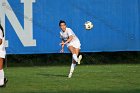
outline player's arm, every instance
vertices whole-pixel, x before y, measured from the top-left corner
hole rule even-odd
[[[72,34],[71,37],[70,35],[68,39],[65,43],[64,41],[60,43],[60,44],[64,46],[66,44],[70,42],[73,38]]]
[[[2,43],[2,39],[0,37],[0,46]]]
[[[61,48],[60,53],[64,53],[64,43],[63,45],[64,41],[62,40],[60,44],[61,44]]]
[[[64,41],[62,39],[61,46],[63,50],[64,48],[64,43],[63,45]]]
[[[0,30],[0,46],[2,44],[2,40],[3,36],[2,37],[2,32]]]
[[[70,28],[69,31],[67,33],[69,37],[68,38],[66,42],[62,42],[61,45],[64,45],[70,42],[73,38],[72,30]]]
[[[69,43],[73,38],[72,34],[71,36],[69,36],[68,40],[63,44],[65,44]]]

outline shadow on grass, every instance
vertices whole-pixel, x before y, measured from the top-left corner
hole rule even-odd
[[[67,75],[55,74],[45,74],[41,73],[43,74],[39,73],[37,74],[45,77],[67,77]]]

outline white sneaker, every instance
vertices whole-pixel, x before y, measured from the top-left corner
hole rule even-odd
[[[79,55],[78,59],[78,63],[79,65],[82,59],[82,55]]]
[[[68,78],[71,78],[72,77],[72,73],[69,73]]]

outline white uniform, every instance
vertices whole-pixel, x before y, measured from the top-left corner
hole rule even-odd
[[[2,39],[2,44],[0,46],[0,58],[5,58],[6,53],[5,48],[5,38],[3,37],[3,33],[1,29],[0,30],[0,39]]]
[[[66,42],[68,40],[69,36],[73,36],[73,38],[68,44],[67,42],[67,47],[72,46],[75,48],[79,48],[79,50],[81,45],[79,39],[78,38],[70,28],[66,28],[66,31],[65,32],[61,31],[60,32],[60,39],[61,37],[63,41]]]

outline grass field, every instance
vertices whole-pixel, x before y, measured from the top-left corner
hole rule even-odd
[[[9,80],[9,81],[6,88],[0,88],[0,93],[140,93],[140,64],[135,65],[133,64],[125,64],[121,65],[87,65],[77,66],[77,67],[74,74],[72,78],[70,79],[66,78],[69,71],[69,66],[57,66],[37,67],[10,67],[6,69],[5,68],[5,73]]]

